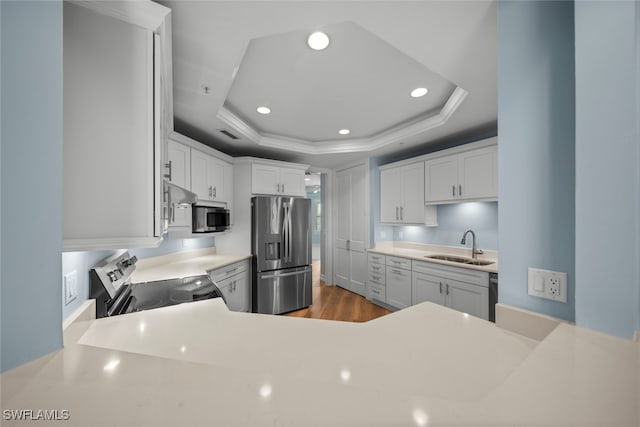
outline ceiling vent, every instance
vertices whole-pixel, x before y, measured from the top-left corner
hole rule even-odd
[[[226,130],[223,129],[218,131],[223,134],[229,138],[234,140],[238,140],[240,138],[230,132]]]

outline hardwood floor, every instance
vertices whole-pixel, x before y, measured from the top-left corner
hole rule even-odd
[[[331,320],[335,320],[357,322],[365,322],[385,315],[391,313],[391,311],[378,306],[361,296],[336,286],[329,286],[320,280],[320,266],[319,261],[313,261],[313,303],[310,307],[285,314],[288,316]]]

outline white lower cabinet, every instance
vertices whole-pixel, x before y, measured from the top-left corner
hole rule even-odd
[[[431,262],[414,260],[371,252],[368,257],[367,297],[374,302],[381,302],[393,307],[400,309],[423,302],[430,302],[442,305],[464,313],[488,320],[489,316],[489,273],[477,270],[452,266]]]
[[[371,300],[375,300],[379,302],[386,303],[386,267],[385,263],[386,259],[384,255],[373,253],[368,253],[368,266],[367,289],[367,298]]]
[[[411,266],[411,261],[406,259],[387,256],[386,259],[386,302],[391,305],[398,308],[404,308],[410,306],[412,302],[412,293],[411,270],[402,267]]]
[[[249,261],[241,261],[209,272],[210,278],[217,285],[224,297],[227,306],[230,311],[237,311],[248,312],[250,308],[249,265]]]
[[[488,272],[448,266],[441,264],[418,261],[412,261],[412,304],[428,301],[446,306],[455,310],[488,320],[489,316],[489,303]]]

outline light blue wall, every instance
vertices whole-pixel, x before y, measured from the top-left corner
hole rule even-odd
[[[0,294],[1,316],[1,353],[0,370],[5,371],[62,347],[62,310],[57,301],[61,301],[61,266],[60,257],[62,242],[61,228],[62,172],[62,1],[1,1],[1,102],[2,106],[1,145],[1,245],[2,261]]]
[[[62,299],[63,315],[64,320],[85,301],[89,298],[89,270],[94,267],[97,263],[117,252],[113,250],[108,250],[104,251],[68,252],[62,253],[62,277],[67,274],[75,270],[77,273],[77,280],[78,297],[68,305],[64,306],[64,299]],[[129,249],[130,254],[136,256],[140,259],[180,252],[194,249],[210,247],[215,245],[214,237],[209,236],[200,238],[188,239],[175,239],[171,240],[165,239],[158,248],[137,248]],[[62,287],[62,281],[59,287]]]
[[[640,2],[613,2],[579,1],[575,4],[576,66],[576,324],[623,337],[632,337],[634,330],[640,330],[640,244],[638,236],[640,231],[640,104],[639,88]]]
[[[471,202],[458,204],[442,205],[437,207],[438,227],[416,226],[392,226],[393,233],[392,240],[471,248],[471,239],[467,239],[467,245],[460,244],[463,233],[468,229],[472,229],[476,235],[476,246],[481,249],[498,250],[498,202]]]
[[[572,2],[500,1],[498,7],[498,82],[499,216],[500,302],[572,321],[574,317],[575,213],[575,162],[574,23]],[[568,273],[568,303],[545,300],[527,295],[527,267],[540,268]],[[600,32],[599,27],[593,27],[594,34]]]

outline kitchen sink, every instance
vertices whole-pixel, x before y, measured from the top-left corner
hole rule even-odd
[[[442,255],[439,254],[435,255],[431,255],[425,256],[425,258],[455,262],[463,264],[483,266],[493,264],[493,261],[489,261],[473,259],[459,256],[451,255]]]

